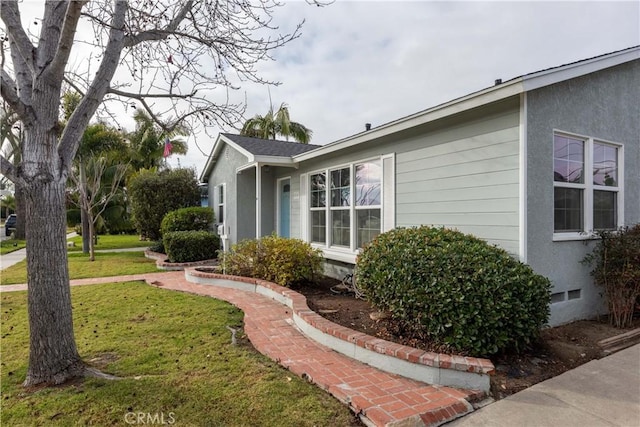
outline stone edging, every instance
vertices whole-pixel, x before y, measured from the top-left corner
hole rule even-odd
[[[151,251],[152,250],[145,250],[144,253],[146,258],[155,259],[157,268],[167,271],[180,271],[186,269],[184,268],[192,267],[209,265],[216,260],[206,260],[194,262],[178,263],[167,262],[167,255]]]
[[[267,281],[251,278],[201,272],[191,268],[185,268],[185,278],[192,283],[228,287],[258,293],[273,299],[292,309],[294,323],[308,336],[318,342],[340,353],[385,371],[427,383],[488,392],[490,385],[489,376],[495,369],[493,363],[487,359],[460,356],[429,352],[379,339],[334,323],[317,314],[308,307],[304,296],[292,290]]]

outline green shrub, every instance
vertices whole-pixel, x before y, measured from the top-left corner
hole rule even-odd
[[[625,227],[615,231],[604,231],[598,232],[599,239],[593,251],[585,257],[583,262],[593,267],[592,274],[597,284],[603,287],[609,310],[611,324],[620,328],[628,327],[633,319],[635,305],[640,295],[640,223],[630,228]]]
[[[551,286],[549,280],[534,273],[530,267],[514,259],[505,251],[475,237],[453,230],[423,226],[418,228],[399,228],[380,235],[364,248],[357,261],[356,283],[374,305],[383,310],[388,310],[406,332],[427,337],[458,351],[476,356],[486,356],[506,350],[521,350],[536,338],[538,331],[548,320]]]
[[[212,208],[202,207],[188,207],[175,210],[168,213],[164,216],[161,225],[161,231],[163,235],[168,232],[198,230],[210,231],[211,226],[214,221],[214,216]]]
[[[199,261],[216,258],[217,252],[219,248],[219,236],[212,232],[199,230],[197,231],[176,231],[166,233],[163,237],[164,246],[169,261],[179,263]]]
[[[286,238],[272,235],[259,239],[245,240],[233,245],[230,252],[224,253],[222,263],[225,273],[235,275],[258,278],[276,283],[282,286],[289,286],[295,283],[313,280],[322,270],[322,258],[320,250],[312,248],[310,244],[298,239]]]
[[[167,254],[164,247],[164,243],[162,239],[162,238],[158,240],[153,242],[152,242],[149,248],[150,251],[163,254]]]
[[[127,185],[133,217],[136,227],[141,236],[156,241],[161,235],[160,228],[162,220],[166,213],[180,208],[200,205],[200,192],[194,170],[188,169],[176,169],[158,172],[154,170],[141,170],[128,181]]]

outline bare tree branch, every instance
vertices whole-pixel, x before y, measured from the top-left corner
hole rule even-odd
[[[117,0],[115,6],[110,32],[109,41],[105,49],[101,63],[93,81],[79,105],[70,118],[60,140],[58,151],[64,164],[67,168],[76,152],[80,137],[107,91],[111,80],[117,68],[124,41],[124,26],[127,7],[127,0]]]
[[[34,111],[28,106],[24,104],[18,95],[16,84],[4,69],[0,73],[0,92],[3,98],[7,103],[19,116],[24,123],[33,123],[36,119]]]
[[[62,30],[59,39],[58,45],[53,60],[48,68],[48,72],[56,79],[60,79],[64,74],[65,67],[68,61],[82,7],[89,1],[87,0],[74,0],[69,2]]]
[[[177,30],[178,26],[185,18],[193,6],[193,1],[191,0],[185,2],[177,14],[164,28],[145,31],[140,32],[135,35],[128,36],[125,41],[125,47],[129,48],[146,41],[152,41],[165,40],[170,35]]]
[[[11,181],[15,183],[18,179],[14,165],[8,160],[4,156],[0,155],[0,172],[5,176]]]
[[[10,39],[15,45],[15,49],[28,67],[32,74],[36,71],[34,62],[36,53],[35,49],[28,36],[22,26],[20,14],[17,0],[2,0],[0,3],[0,16],[5,25],[6,30]]]

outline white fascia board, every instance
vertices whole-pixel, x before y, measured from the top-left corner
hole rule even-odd
[[[232,147],[237,151],[244,155],[248,160],[250,162],[254,162],[255,160],[254,155],[242,147],[223,135],[220,135],[220,139],[224,140],[224,142]]]
[[[340,150],[424,124],[487,104],[511,97],[522,93],[523,89],[521,77],[483,90],[412,115],[399,119],[376,128],[332,143],[293,157],[294,162],[300,162]]]
[[[240,165],[237,169],[236,167],[236,174],[238,174],[245,170],[253,168],[255,168],[260,164],[257,162],[252,162],[241,166]]]
[[[223,135],[219,134],[215,142],[211,153],[208,158],[204,168],[200,176],[200,182],[206,182],[220,151],[225,144],[229,145],[235,150],[239,152],[245,156],[250,163],[255,161],[253,154],[252,154]]]
[[[297,163],[293,161],[291,157],[273,156],[266,156],[260,155],[254,157],[254,160],[264,165],[281,166],[295,167],[295,168],[299,167]]]
[[[601,57],[594,58],[587,60],[523,76],[523,85],[525,91],[529,91],[578,77],[635,60],[640,59],[640,46],[636,48],[614,53]]]
[[[208,182],[208,177],[214,164],[218,154],[223,144],[221,141],[221,135],[219,134],[214,144],[211,152],[207,159],[207,160],[203,169],[200,176],[200,182]]]

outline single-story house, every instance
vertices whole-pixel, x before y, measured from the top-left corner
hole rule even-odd
[[[454,100],[322,146],[259,139],[223,133],[218,136],[200,178],[209,184],[209,205],[214,209],[226,247],[245,238],[276,234],[302,239],[323,250],[328,274],[340,277],[354,265],[358,249],[378,234],[391,229],[426,224],[455,228],[482,238],[501,247],[553,282],[550,324],[555,325],[592,316],[605,310],[602,298],[582,260],[593,247],[593,230],[611,229],[640,222],[640,46],[639,46],[521,76]]]

